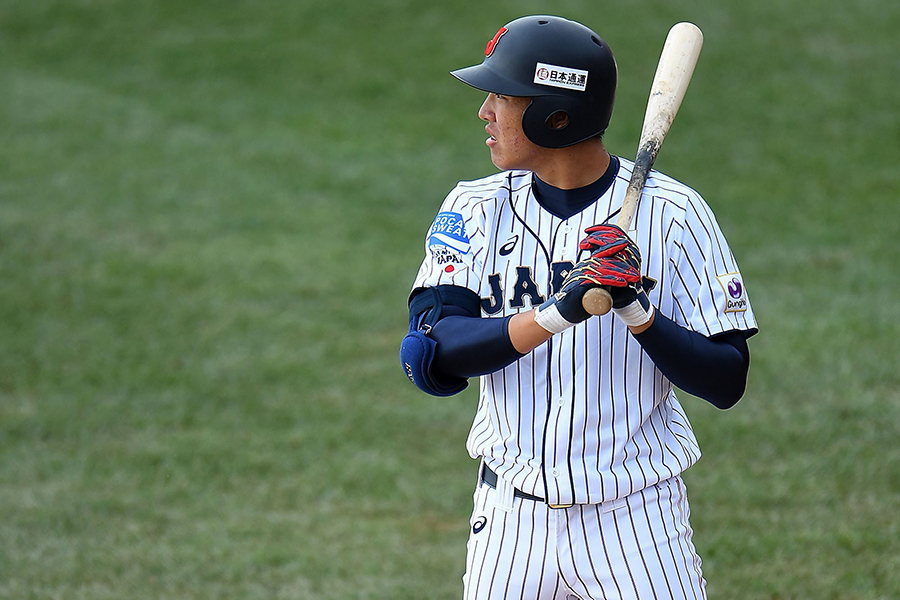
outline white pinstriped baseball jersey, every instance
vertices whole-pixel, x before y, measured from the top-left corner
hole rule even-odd
[[[543,498],[550,504],[593,504],[622,498],[682,472],[700,458],[699,446],[671,383],[660,373],[625,326],[612,312],[571,327],[504,369],[481,377],[479,406],[466,444],[472,458],[482,457],[492,469],[518,489]],[[579,259],[578,244],[586,227],[604,222],[620,208],[634,163],[620,158],[620,168],[610,188],[595,202],[569,219],[561,219],[542,208],[533,196],[531,171],[502,172],[472,182],[460,182],[445,200],[426,238],[426,254],[413,288],[448,284],[466,287],[481,296],[483,316],[505,316],[540,305],[562,281],[565,273]],[[642,274],[658,282],[648,296],[657,309],[682,326],[708,336],[731,330],[751,330],[757,327],[736,261],[708,205],[695,190],[654,170],[648,180],[630,234],[642,251]]]

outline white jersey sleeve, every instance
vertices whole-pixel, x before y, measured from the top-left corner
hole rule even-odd
[[[503,173],[496,176],[475,182],[460,182],[445,199],[426,235],[425,244],[425,257],[419,269],[413,288],[452,285],[468,288],[480,296],[485,293],[483,272],[485,263],[486,229],[489,214],[493,214],[495,204],[508,199],[508,190],[503,187]]]
[[[672,316],[679,324],[707,336],[711,336],[733,330],[747,331],[749,335],[756,333],[757,325],[742,276],[732,252],[708,204],[694,190],[689,190],[680,231],[673,232],[677,240],[672,258],[675,273],[672,284],[672,292],[675,304]]]

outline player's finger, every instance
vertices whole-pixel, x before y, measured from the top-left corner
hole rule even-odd
[[[588,235],[580,241],[579,246],[580,250],[588,250],[595,257],[611,256],[623,250],[632,242],[625,232],[617,226],[605,224],[603,225],[596,225],[586,228],[585,231]]]

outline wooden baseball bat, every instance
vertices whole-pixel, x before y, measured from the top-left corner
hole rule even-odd
[[[692,23],[682,22],[672,26],[667,36],[652,83],[633,171],[616,225],[628,232],[647,178],[686,92],[702,47],[703,36],[699,28]],[[605,288],[593,288],[586,293],[581,303],[588,313],[596,315],[606,314],[612,308],[612,298]]]

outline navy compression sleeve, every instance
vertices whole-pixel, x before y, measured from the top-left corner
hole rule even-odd
[[[635,337],[659,369],[674,385],[691,394],[701,398],[721,409],[730,408],[738,402],[745,390],[750,358],[745,333],[738,331],[729,332],[710,338],[682,327],[656,311],[653,323],[649,328]]]
[[[507,366],[525,355],[518,352],[514,347],[509,336],[507,324],[511,317],[501,318],[482,318],[451,314],[440,319],[433,327],[429,336],[437,342],[432,368],[439,373],[456,377],[467,378],[491,373]],[[452,312],[455,307],[444,305],[445,312]]]
[[[675,385],[689,393],[704,399],[721,409],[727,409],[736,404],[744,392],[749,366],[749,352],[744,333],[730,332],[711,339],[678,325],[657,311],[653,325],[647,330],[635,336],[644,349],[664,375]],[[440,374],[466,378],[478,376],[499,370],[524,356],[513,347],[509,337],[507,325],[509,318],[480,318],[459,314],[448,314],[436,323],[429,335],[437,342],[433,367]]]

